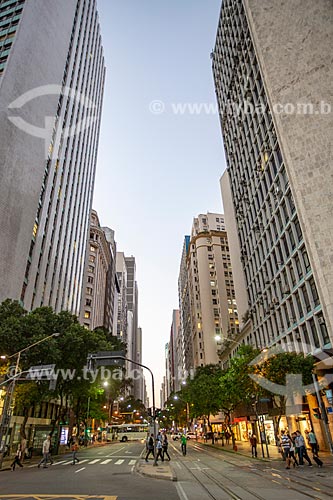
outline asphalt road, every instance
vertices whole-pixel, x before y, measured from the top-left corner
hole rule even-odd
[[[144,461],[140,456],[145,445],[137,442],[131,443],[114,443],[100,447],[90,448],[80,451],[78,455],[80,462],[73,467],[69,454],[56,460],[54,464],[45,469],[27,463],[23,469],[0,472],[0,500],[168,500],[277,500],[283,498],[298,500],[306,500],[310,499],[327,500],[332,498],[332,464],[324,464],[323,469],[305,466],[298,469],[285,470],[285,463],[280,461],[267,462],[229,453],[217,451],[195,442],[188,443],[188,452],[186,456],[181,456],[179,443],[170,442],[169,451],[171,458],[170,464],[177,475],[177,482],[144,477],[136,473],[136,465],[138,461],[146,466]],[[158,467],[169,467],[168,461]],[[148,465],[150,470],[156,469]]]
[[[89,448],[78,452],[79,463],[73,467],[70,454],[55,460],[54,464],[45,469],[37,468],[37,464],[30,466],[26,464],[23,469],[17,467],[15,471],[4,471],[0,473],[0,499],[20,499],[24,495],[30,495],[25,499],[32,499],[37,497],[41,500],[53,498],[80,499],[84,500],[87,495],[108,500],[154,500],[158,499],[179,500],[175,485],[170,481],[160,480],[141,477],[134,472],[135,465],[144,447],[143,443],[134,442],[130,443],[114,443],[101,447]],[[57,495],[51,498],[50,495]]]

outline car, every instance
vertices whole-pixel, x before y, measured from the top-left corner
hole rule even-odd
[[[180,439],[182,435],[182,433],[176,433],[172,435],[173,440],[176,441]]]
[[[196,433],[192,432],[187,432],[186,435],[187,439],[196,439],[197,437]]]

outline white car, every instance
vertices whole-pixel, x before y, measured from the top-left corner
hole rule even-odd
[[[196,433],[192,432],[188,432],[186,435],[187,439],[195,439],[197,438]]]

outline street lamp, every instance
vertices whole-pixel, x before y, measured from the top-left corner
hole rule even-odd
[[[150,375],[151,375],[152,385],[153,412],[153,417],[154,439],[154,466],[157,466],[156,453],[156,418],[155,395],[155,389],[154,376],[152,370],[148,367],[144,365],[126,357],[122,355],[100,355],[96,354],[96,355],[93,354],[88,356],[88,368],[94,360],[121,360],[130,362],[135,365],[139,366],[149,371]]]
[[[10,421],[13,409],[12,405],[15,386],[17,377],[20,375],[19,366],[21,355],[24,352],[49,339],[54,337],[58,337],[61,333],[56,332],[28,346],[14,354],[9,356],[1,355],[1,359],[9,359],[13,357],[17,356],[15,367],[14,374],[10,379],[4,382],[6,383],[10,382],[4,401],[2,417],[0,427],[0,469],[2,468],[3,458],[7,438],[10,426]]]

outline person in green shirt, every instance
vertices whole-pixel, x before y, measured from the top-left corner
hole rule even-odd
[[[182,434],[181,439],[181,447],[183,455],[184,456],[186,456],[186,451],[187,439],[185,435],[186,434]]]

